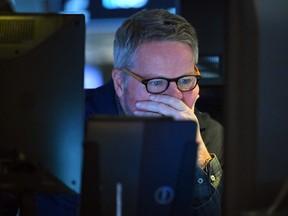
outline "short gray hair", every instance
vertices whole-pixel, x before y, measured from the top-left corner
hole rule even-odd
[[[138,47],[142,44],[147,42],[158,41],[178,41],[186,44],[190,46],[195,57],[195,64],[198,60],[198,42],[197,35],[195,30],[187,20],[182,17],[178,15],[169,13],[167,10],[161,9],[153,9],[151,10],[144,10],[137,13],[128,18],[118,29],[115,35],[113,51],[114,55],[114,67],[119,68],[123,66],[126,67],[133,67],[135,60],[135,55]]]

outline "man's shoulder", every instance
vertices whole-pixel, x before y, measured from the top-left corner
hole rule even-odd
[[[112,79],[110,80],[105,84],[99,87],[92,89],[86,89],[85,92],[86,98],[92,97],[94,98],[96,96],[101,96],[99,97],[103,96],[107,97],[108,96],[113,96],[114,98],[115,93],[113,84],[113,80]]]
[[[197,116],[201,129],[210,128],[216,128],[220,129],[220,128],[222,129],[223,128],[222,124],[219,124],[221,123],[217,121],[213,118],[206,112],[202,112],[197,109],[195,109],[195,115]]]
[[[85,117],[86,119],[90,117],[91,115],[98,114],[113,115],[117,114],[117,108],[115,100],[115,92],[113,83],[112,79],[102,86],[99,87],[95,89],[86,89],[85,92]]]

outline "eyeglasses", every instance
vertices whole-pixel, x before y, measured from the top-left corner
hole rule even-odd
[[[155,94],[159,94],[162,93],[168,89],[170,82],[175,82],[177,86],[178,89],[182,92],[184,92],[189,91],[194,89],[198,83],[198,82],[201,77],[200,73],[197,67],[195,65],[194,67],[196,75],[185,75],[177,78],[171,79],[159,77],[159,78],[144,79],[138,75],[128,69],[124,67],[121,67],[120,70],[123,71],[145,85],[147,92]]]

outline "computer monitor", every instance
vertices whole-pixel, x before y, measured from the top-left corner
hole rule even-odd
[[[143,118],[123,116],[95,116],[88,121],[85,139],[85,146],[80,211],[80,216],[91,215],[97,215],[108,216],[112,215],[139,216],[145,215],[154,216],[168,216],[173,215],[182,216],[191,215],[192,208],[191,206],[193,191],[193,183],[196,164],[197,146],[195,139],[196,135],[196,123],[192,121],[173,121],[172,118]]]
[[[0,15],[0,70],[1,76],[0,83],[1,89],[0,94],[1,102],[0,111],[1,115],[0,128],[1,178],[0,183],[2,191],[47,191],[51,192],[64,190],[79,193],[81,182],[82,154],[82,145],[84,129],[84,90],[83,85],[84,65],[85,29],[85,20],[83,15],[77,14],[21,14],[12,13]],[[44,177],[46,172],[49,178]]]
[[[288,4],[287,0],[280,0],[276,2],[265,1],[236,0],[238,1],[228,1],[228,14],[227,69],[225,91],[226,95],[225,114],[226,141],[225,148],[224,189],[224,216],[240,216],[288,215],[288,202],[287,195],[288,187],[287,183],[288,175],[288,147],[287,143],[288,137],[286,122],[288,118],[288,105],[287,100],[288,96],[287,85],[288,75],[287,70],[288,66],[287,55],[288,45],[287,41],[288,35],[288,17],[287,12]]]

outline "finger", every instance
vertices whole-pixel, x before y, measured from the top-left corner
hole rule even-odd
[[[138,110],[133,112],[135,116],[142,117],[162,117],[164,116],[158,113],[153,112],[139,111]]]
[[[199,94],[198,94],[191,108],[191,109],[194,114],[195,109],[195,105],[197,101],[200,96]]]
[[[177,110],[182,111],[186,109],[188,107],[185,104],[185,103],[178,99],[177,98],[166,95],[150,95],[149,99],[152,101],[162,103],[170,106]]]
[[[155,113],[158,113],[165,116],[173,116],[180,112],[179,111],[172,107],[163,103],[156,102],[152,101],[141,101],[136,103],[136,107],[142,110]]]

